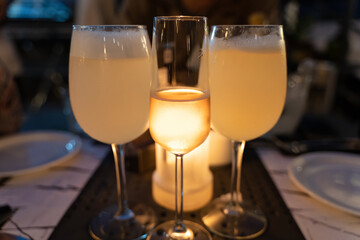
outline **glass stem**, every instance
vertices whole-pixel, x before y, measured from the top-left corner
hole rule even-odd
[[[230,204],[234,206],[235,205],[239,204],[241,202],[242,198],[240,190],[241,180],[241,171],[243,155],[244,150],[245,146],[245,142],[244,140],[240,142],[234,141],[233,142],[233,159],[232,164],[231,185],[231,200]]]
[[[175,219],[174,232],[181,233],[186,232],[186,227],[183,222],[183,155],[175,155]]]
[[[118,208],[114,216],[115,217],[128,216],[132,214],[129,214],[130,210],[127,205],[127,200],[126,179],[125,171],[124,154],[124,146],[120,144],[119,148],[116,144],[111,144],[112,149],[114,157],[115,165],[116,176],[117,192]]]

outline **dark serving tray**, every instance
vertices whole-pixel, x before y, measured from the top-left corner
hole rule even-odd
[[[244,154],[241,189],[244,198],[252,201],[257,204],[264,212],[268,220],[268,226],[265,232],[255,239],[286,240],[290,239],[295,240],[305,239],[281,197],[276,187],[273,183],[268,173],[263,166],[259,158],[253,149],[247,148]],[[52,234],[49,239],[52,240],[73,240],[91,239],[88,230],[88,225],[91,219],[95,216],[103,209],[115,203],[116,199],[115,173],[114,169],[113,156],[109,153],[72,205],[65,214]],[[151,172],[144,174],[140,174],[129,171],[127,173],[128,201],[130,208],[138,203],[142,203],[153,208],[157,214],[160,222],[174,218],[174,213],[156,204],[152,198],[151,191]],[[230,187],[230,166],[211,168],[214,179],[214,198],[228,192]],[[200,223],[200,210],[190,212],[186,212],[183,218]],[[223,239],[216,236],[212,236],[216,239]]]

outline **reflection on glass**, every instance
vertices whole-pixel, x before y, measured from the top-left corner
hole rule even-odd
[[[233,140],[234,151],[231,182],[231,193],[213,201],[202,213],[202,219],[205,225],[214,233],[223,237],[237,239],[253,238],[259,235],[265,230],[267,223],[265,216],[260,209],[243,200],[240,190],[241,163],[246,141],[256,138],[270,130],[278,120],[283,108],[286,92],[286,64],[284,40],[281,26],[212,26],[209,44],[209,60],[211,100],[211,121],[216,131]]]
[[[208,86],[206,54],[207,40],[207,19],[203,17],[192,17],[181,16],[177,17],[156,17],[154,22],[153,43],[153,49],[156,60],[158,77],[154,78],[151,88],[150,113],[150,132],[156,143],[175,155],[175,220],[163,223],[158,226],[149,234],[148,239],[189,239],[212,239],[209,234],[200,224],[183,220],[183,155],[193,150],[206,140],[210,130],[210,104]]]
[[[95,139],[111,145],[114,156],[117,185],[117,195],[118,205],[110,207],[102,212],[91,222],[90,233],[94,239],[127,239],[144,238],[149,230],[155,225],[155,216],[152,211],[144,207],[137,207],[132,210],[128,207],[127,202],[124,161],[124,145],[142,134],[148,127],[150,81],[152,74],[152,61],[146,28],[142,26],[74,26],[72,35],[70,56],[69,77],[70,101],[76,119],[85,132]]]

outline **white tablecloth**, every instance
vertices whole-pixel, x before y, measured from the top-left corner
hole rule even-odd
[[[17,210],[10,220],[3,227],[1,231],[8,233],[12,233],[36,240],[44,240],[48,239],[55,227],[59,222],[67,210],[71,205],[110,149],[108,146],[97,144],[92,144],[90,140],[83,140],[83,144],[82,149],[74,158],[45,170],[11,178],[5,185],[0,187],[0,205],[8,204],[13,208],[17,208]]]
[[[288,176],[287,167],[293,157],[283,155],[279,152],[273,149],[258,149],[258,153],[266,169],[267,169],[285,202],[290,210],[294,218],[306,239],[313,240],[322,240],[326,239],[337,240],[360,240],[360,217],[355,216],[341,211],[333,207],[324,204],[301,191],[296,187]]]

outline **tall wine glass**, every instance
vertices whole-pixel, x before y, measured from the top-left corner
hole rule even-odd
[[[233,141],[234,156],[232,164],[231,187],[231,193],[215,200],[202,211],[202,222],[214,233],[223,237],[237,239],[248,239],[258,236],[266,229],[267,221],[261,210],[243,200],[240,191],[241,163],[246,141],[257,138],[272,128],[279,119],[284,105],[286,92],[286,63],[285,50],[282,26],[212,26],[209,43],[209,58],[211,101],[211,120],[215,129]]]
[[[151,88],[150,113],[150,132],[154,140],[164,148],[175,155],[175,220],[163,223],[156,227],[154,231],[149,234],[148,239],[211,239],[209,233],[200,225],[190,221],[183,221],[183,155],[198,147],[208,136],[210,129],[210,105],[208,83],[206,51],[207,43],[207,19],[203,17],[173,16],[175,17],[158,17],[154,18],[153,45],[154,57],[157,64],[156,68],[158,76],[153,80]]]
[[[124,144],[140,136],[148,127],[149,103],[149,95],[152,72],[152,60],[147,32],[145,26],[85,26],[75,25],[73,29],[71,43],[69,71],[69,85],[71,105],[76,119],[83,130],[93,138],[104,143],[111,144],[115,162],[118,204],[103,211],[90,223],[90,233],[94,239],[130,239],[145,238],[147,233],[155,224],[155,215],[146,209],[139,209],[140,213],[136,213],[129,209],[127,202],[124,161]]]

